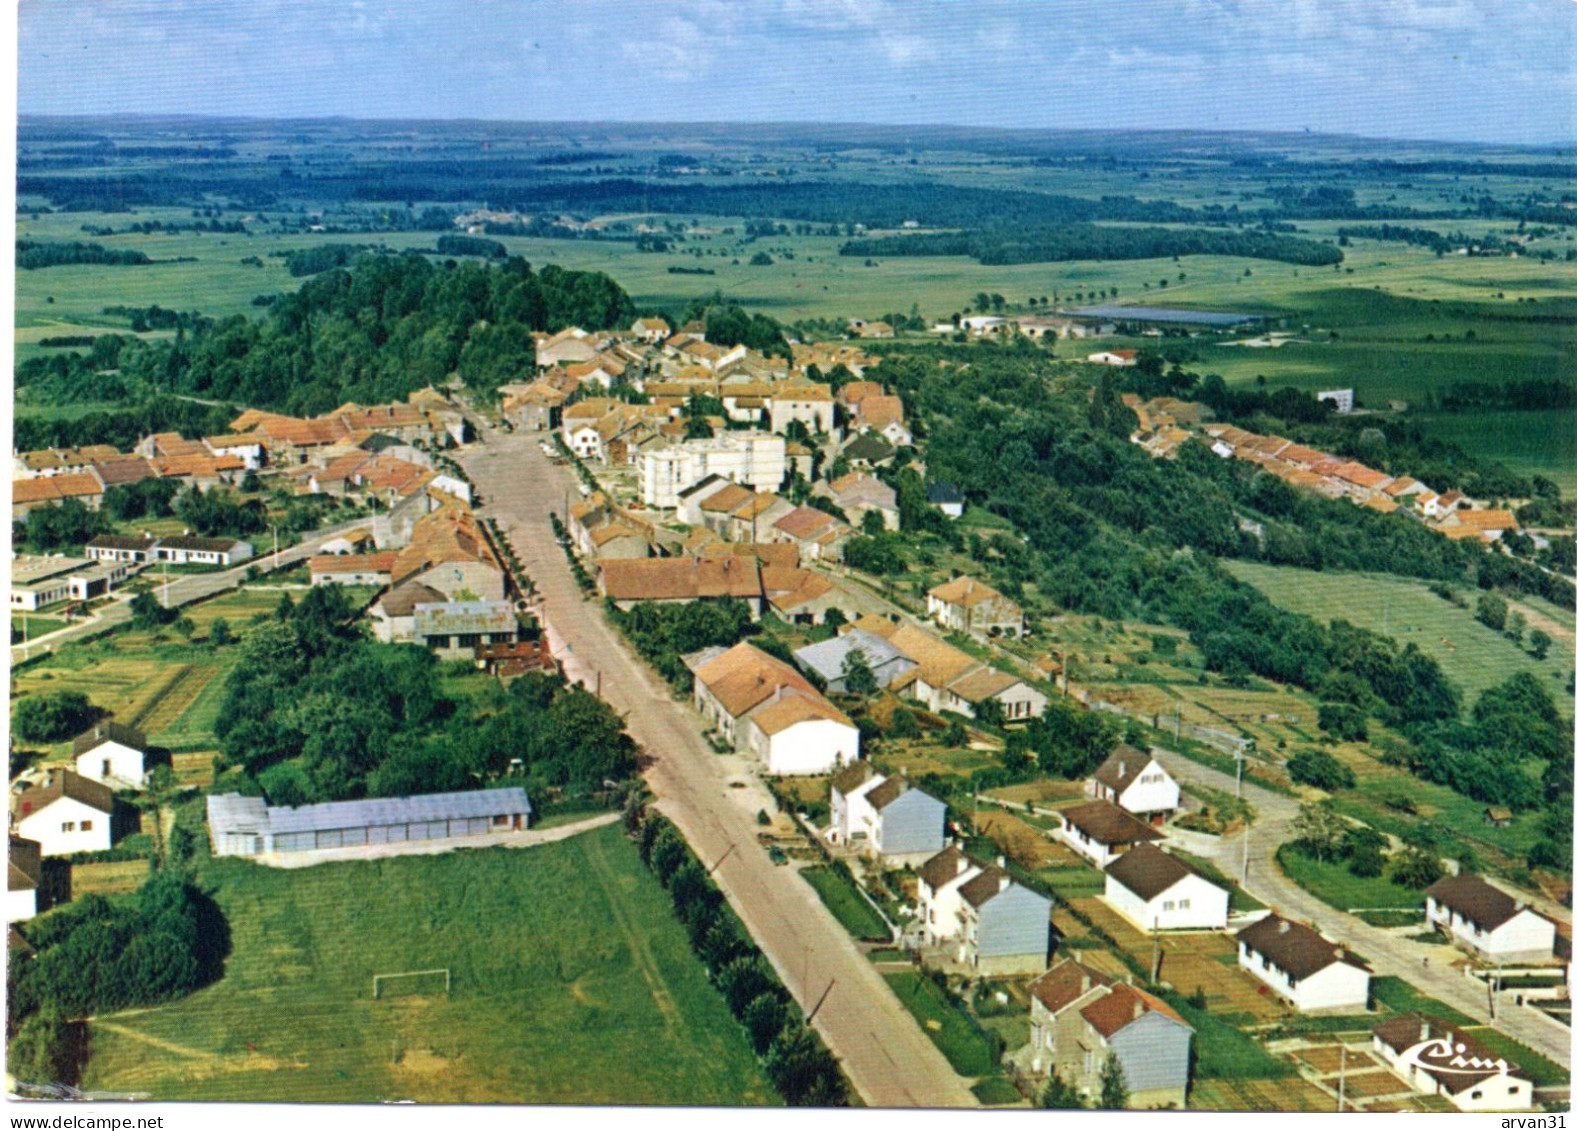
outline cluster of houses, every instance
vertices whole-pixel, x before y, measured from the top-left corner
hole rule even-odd
[[[407,448],[417,442],[433,445],[462,441],[466,435],[464,418],[434,389],[415,392],[407,403],[370,406],[347,404],[313,419],[303,419],[251,409],[231,421],[229,433],[189,440],[176,433],[156,433],[143,438],[129,454],[106,444],[15,453],[13,476],[13,513],[18,516],[74,498],[91,509],[98,509],[108,488],[158,478],[204,489],[239,482],[248,472],[272,470],[293,474],[302,493],[333,488],[312,484],[313,472],[325,472],[337,459],[360,452],[377,453],[380,445]],[[347,464],[325,478],[338,483],[352,471]]]
[[[1459,490],[1438,492],[1411,476],[1392,476],[1358,462],[1332,455],[1277,436],[1264,436],[1218,422],[1204,422],[1204,406],[1171,398],[1144,401],[1130,393],[1123,398],[1139,419],[1131,439],[1157,458],[1175,458],[1178,449],[1190,440],[1202,438],[1216,455],[1250,462],[1292,487],[1313,492],[1329,499],[1343,499],[1383,514],[1402,513],[1448,538],[1492,542],[1520,530],[1515,515],[1509,510],[1485,507]]]

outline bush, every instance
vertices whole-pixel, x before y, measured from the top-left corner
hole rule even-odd
[[[62,741],[81,733],[94,723],[102,713],[81,692],[67,691],[22,698],[14,703],[12,726],[16,735],[25,741],[46,743]]]
[[[1293,781],[1332,792],[1342,789],[1351,789],[1357,784],[1354,772],[1326,751],[1315,748],[1305,748],[1298,751],[1287,763],[1286,768]]]

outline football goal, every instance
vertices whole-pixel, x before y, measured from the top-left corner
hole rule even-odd
[[[372,978],[373,999],[377,1000],[387,997],[416,995],[436,993],[440,990],[447,996],[451,991],[451,973],[449,967],[432,969],[374,974]]]

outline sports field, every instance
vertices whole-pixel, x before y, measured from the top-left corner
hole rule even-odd
[[[1357,626],[1391,636],[1402,646],[1411,643],[1438,661],[1447,676],[1462,690],[1469,704],[1481,692],[1520,671],[1530,671],[1541,679],[1558,701],[1565,697],[1564,686],[1571,667],[1558,658],[1570,655],[1574,640],[1570,614],[1563,625],[1536,609],[1528,620],[1547,631],[1554,641],[1549,658],[1539,662],[1502,635],[1477,622],[1472,612],[1431,593],[1424,582],[1382,575],[1314,571],[1229,560],[1223,563],[1235,576],[1258,589],[1280,607],[1327,622],[1342,618]],[[1476,600],[1477,591],[1462,590],[1469,603]]]
[[[85,1089],[145,1093],[159,1100],[655,1104],[775,1104],[738,1024],[694,957],[665,895],[616,825],[528,850],[491,849],[279,871],[233,860],[211,862],[205,873],[229,921],[234,946],[222,981],[170,1006],[94,1020]],[[445,967],[452,973],[452,993],[371,996],[373,974]]]

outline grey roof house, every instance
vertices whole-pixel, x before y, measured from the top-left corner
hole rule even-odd
[[[848,655],[855,650],[861,652],[876,678],[877,685],[884,688],[917,666],[916,662],[894,644],[863,629],[854,629],[839,636],[800,648],[793,653],[796,662],[803,668],[812,671],[824,681],[829,692],[839,693],[847,690],[844,684],[844,668]]]

